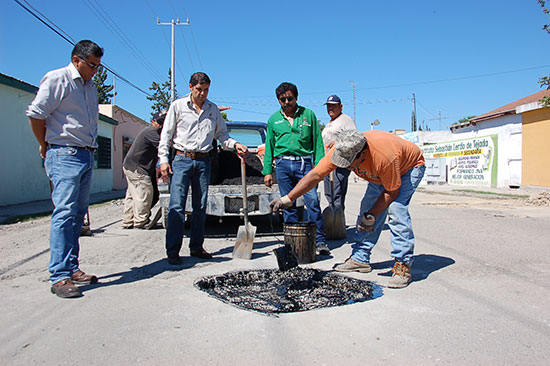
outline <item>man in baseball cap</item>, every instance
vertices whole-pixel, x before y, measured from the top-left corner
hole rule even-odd
[[[388,284],[388,288],[404,288],[411,282],[411,270],[414,248],[414,235],[408,208],[411,198],[422,178],[425,170],[424,158],[420,149],[415,144],[388,132],[371,130],[367,132],[347,131],[340,133],[333,147],[311,172],[301,179],[290,193],[270,203],[272,209],[276,211],[287,206],[318,183],[332,171],[338,168],[347,168],[369,182],[362,201],[357,223],[355,242],[351,256],[343,263],[334,266],[334,270],[344,272],[357,272],[366,273],[371,272],[370,259],[371,250],[377,242],[387,217],[389,216],[388,226],[391,232],[392,255],[395,260],[392,276]]]
[[[322,136],[326,151],[327,153],[333,146],[340,133],[347,130],[357,131],[356,125],[353,119],[342,112],[343,106],[340,98],[336,95],[330,95],[325,103],[330,120],[322,131]],[[325,196],[330,206],[345,210],[345,200],[348,184],[348,179],[350,174],[350,170],[343,168],[336,168],[332,174],[332,184],[330,175],[324,178],[324,188]]]
[[[124,203],[124,210],[122,218],[122,227],[126,229],[137,228],[142,229],[146,228],[150,220],[151,209],[158,200],[159,195],[156,170],[158,150],[160,135],[166,114],[166,110],[162,110],[152,115],[151,125],[139,132],[125,157],[123,164],[123,169],[128,185]]]

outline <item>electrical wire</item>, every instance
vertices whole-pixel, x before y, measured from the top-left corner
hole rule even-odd
[[[194,34],[192,25],[190,24],[189,28],[193,42],[193,44],[201,70],[204,70],[200,56],[198,47],[197,46]],[[183,4],[183,0],[180,3],[184,13],[184,16],[186,16],[186,18],[190,18],[188,17],[186,9]]]
[[[157,78],[161,78],[161,75],[139,50],[117,24],[97,1],[98,0],[82,0],[85,4],[96,16],[121,42],[137,59],[147,69]]]
[[[47,18],[48,22],[41,18],[35,13],[24,5],[18,0],[13,0],[30,14],[61,37],[74,47],[76,43],[75,43],[73,39],[57,25]],[[153,96],[134,84],[117,72],[115,71],[103,62],[102,61],[102,66],[116,76],[121,80],[147,96]],[[63,35],[67,34],[67,36]],[[51,24],[47,23],[50,22]]]

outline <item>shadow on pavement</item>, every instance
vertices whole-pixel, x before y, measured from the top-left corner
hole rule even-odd
[[[164,272],[175,272],[194,267],[198,263],[202,263],[206,262],[211,263],[218,263],[231,260],[227,258],[215,257],[211,260],[207,261],[193,257],[183,256],[183,264],[179,265],[169,265],[165,258],[156,261],[139,267],[131,267],[128,271],[120,272],[98,277],[98,283],[79,287],[82,293],[86,292],[86,291],[110,286],[127,284],[152,278]],[[118,278],[108,282],[101,282],[113,278]]]
[[[412,276],[412,282],[421,281],[428,278],[430,274],[453,264],[456,262],[451,258],[430,254],[413,255]],[[372,268],[376,270],[390,269],[388,271],[377,274],[381,276],[391,276],[394,263],[393,259],[388,261],[371,263]]]

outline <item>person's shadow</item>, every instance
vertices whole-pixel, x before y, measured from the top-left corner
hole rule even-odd
[[[122,285],[152,278],[164,272],[175,272],[191,268],[197,264],[205,261],[197,258],[185,256],[187,257],[183,257],[183,264],[179,265],[170,265],[165,258],[160,259],[154,262],[138,267],[132,267],[128,270],[123,272],[114,273],[98,277],[98,283],[79,287],[80,291],[83,293],[89,290],[105,287],[118,285]],[[222,262],[230,259],[217,256],[216,255],[213,259],[208,261],[208,263],[217,262]],[[106,282],[101,282],[113,278],[117,278],[114,280]]]
[[[451,258],[430,254],[419,254],[413,256],[413,263],[411,268],[412,282],[421,281],[427,279],[431,273],[432,273],[454,264],[456,262]],[[371,263],[371,267],[376,270],[390,269],[388,271],[377,274],[380,276],[386,276],[388,277],[392,275],[392,269],[395,262],[394,260]]]

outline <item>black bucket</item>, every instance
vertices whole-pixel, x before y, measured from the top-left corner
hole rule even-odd
[[[284,239],[285,245],[291,247],[298,260],[298,264],[304,264],[316,262],[316,222],[300,222],[298,223],[290,223],[284,224]]]

